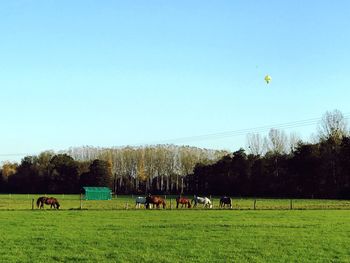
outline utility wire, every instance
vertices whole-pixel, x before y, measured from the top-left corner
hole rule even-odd
[[[308,119],[290,122],[284,123],[261,126],[253,128],[249,128],[216,133],[200,135],[184,137],[155,141],[152,143],[148,143],[151,144],[180,143],[188,142],[203,141],[214,140],[245,135],[252,133],[257,133],[269,131],[271,129],[289,129],[302,127],[314,125],[320,122],[323,118],[311,118]],[[6,154],[0,154],[0,157],[21,156],[29,156],[37,154],[19,153],[10,153]],[[346,120],[350,118],[350,112],[342,115]],[[140,143],[139,145],[147,145],[144,143]]]
[[[321,118],[312,118],[310,119],[302,120],[285,123],[270,125],[263,126],[252,128],[243,129],[224,132],[215,133],[202,135],[183,137],[173,139],[161,140],[151,144],[173,143],[188,142],[198,141],[213,140],[225,138],[245,135],[251,133],[256,133],[268,131],[271,129],[288,129],[309,126],[314,125],[318,123],[323,119]],[[350,119],[350,113],[348,113],[343,115],[344,119]]]

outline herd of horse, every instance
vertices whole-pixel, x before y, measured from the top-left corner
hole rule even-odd
[[[185,205],[186,208],[197,207],[199,203],[205,208],[212,208],[213,206],[211,200],[207,197],[200,197],[195,195],[193,199],[191,200],[187,198],[180,196],[176,198],[176,208],[179,208],[180,204],[182,209]],[[166,209],[166,202],[164,198],[157,196],[149,195],[145,197],[140,196],[136,198],[136,203],[135,207],[140,208],[142,204],[146,209],[157,208],[163,207],[161,208]],[[50,208],[59,209],[60,205],[57,199],[53,197],[47,197],[43,196],[38,198],[36,203],[38,208],[43,209],[45,204],[50,206]],[[230,197],[225,196],[220,198],[219,208],[228,207],[232,209],[232,201]]]
[[[204,208],[212,208],[213,206],[211,200],[207,197],[200,197],[195,195],[193,199],[191,200],[187,198],[180,196],[176,198],[176,208],[179,208],[180,204],[182,209],[185,205],[185,207],[189,208],[194,207],[194,208],[198,206],[198,204],[202,204]],[[135,207],[140,208],[142,204],[146,209],[149,209],[153,207],[158,208],[162,207],[166,209],[166,202],[164,198],[157,196],[149,195],[145,197],[140,196],[136,198],[135,203]],[[224,196],[220,198],[219,207],[221,208],[228,207],[232,209],[232,201],[230,197]]]

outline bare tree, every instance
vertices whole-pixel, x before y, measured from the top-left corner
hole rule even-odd
[[[290,132],[289,139],[289,151],[291,152],[295,150],[298,144],[302,141],[300,137],[296,132],[292,132],[291,134]]]
[[[254,155],[262,155],[265,151],[265,146],[264,141],[261,135],[252,133],[247,135],[247,144],[248,152]]]
[[[268,136],[267,145],[269,151],[274,154],[282,154],[286,152],[287,151],[288,139],[284,131],[279,130],[275,129],[271,129],[269,132]]]
[[[318,136],[321,141],[327,140],[330,139],[334,140],[335,143],[340,143],[343,137],[347,136],[349,133],[347,126],[347,122],[342,113],[338,110],[333,110],[333,112],[329,112],[327,111],[323,116],[321,121],[318,126]]]

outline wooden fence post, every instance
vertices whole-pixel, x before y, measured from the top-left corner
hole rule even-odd
[[[82,209],[82,192],[80,195],[80,209]]]
[[[32,198],[32,210],[34,210],[34,198]]]
[[[172,199],[170,197],[170,210],[172,210]]]
[[[291,198],[290,203],[290,210],[294,209],[293,208],[293,203]]]
[[[254,199],[254,210],[256,210],[256,199]]]

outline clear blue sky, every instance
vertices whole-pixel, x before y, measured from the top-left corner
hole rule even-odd
[[[36,153],[48,149],[59,150],[74,146],[90,145],[103,147],[156,142],[169,139],[243,129],[320,117],[328,110],[338,109],[344,113],[350,113],[350,34],[349,1],[296,1],[230,1],[46,1],[0,1],[0,77],[1,103],[0,154],[21,153]],[[245,145],[245,135],[215,140],[208,140],[185,143],[192,145],[210,148],[235,150]],[[306,138],[316,130],[316,126],[294,129]],[[264,82],[265,73],[271,75],[273,81],[267,86]],[[0,160],[19,158],[0,156]]]

